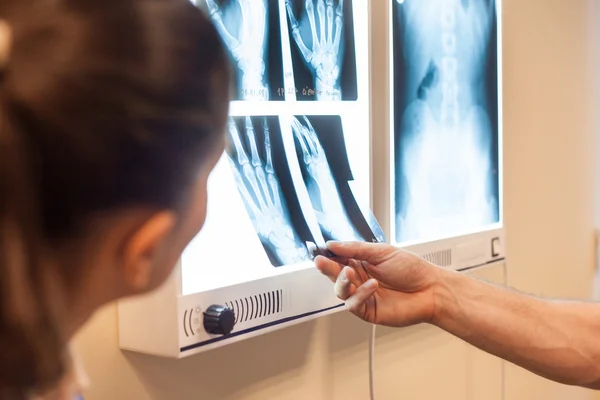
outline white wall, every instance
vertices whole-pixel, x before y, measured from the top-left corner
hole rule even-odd
[[[597,123],[595,93],[597,76],[590,31],[600,20],[591,13],[594,0],[504,0],[505,211],[510,284],[524,291],[541,295],[575,298],[590,296],[593,267],[594,173]],[[86,400],[183,400],[190,399],[362,400],[368,398],[368,370],[367,351],[369,327],[345,314],[334,315],[180,361],[167,361],[140,355],[124,355],[117,349],[116,310],[111,305],[98,314],[77,337],[76,346],[82,353],[93,382]],[[396,399],[501,400],[544,400],[563,399],[578,400],[599,398],[595,393],[554,384],[512,366],[507,366],[503,374],[503,362],[478,351],[432,327],[421,326],[402,330],[380,329],[377,342],[376,379],[378,400]],[[382,57],[384,43],[375,40],[386,26],[380,22],[383,0],[372,0],[374,7],[373,56]],[[384,111],[376,102],[374,109],[374,134],[379,138],[385,131]],[[502,283],[505,278],[502,266],[475,272],[479,277]],[[382,70],[374,73],[373,96],[384,96],[386,88]]]
[[[515,0],[507,2],[504,10],[506,23],[504,48],[505,100],[505,167],[507,187],[505,201],[510,284],[525,291],[540,295],[574,298],[585,297],[591,294],[593,263],[594,184],[596,115],[599,110],[595,101],[595,91],[598,75],[592,46],[600,46],[599,37],[593,38],[591,28],[599,23],[600,18],[589,13],[596,1],[578,0]],[[586,392],[565,388],[534,377],[514,366],[507,369],[507,399],[590,399]]]

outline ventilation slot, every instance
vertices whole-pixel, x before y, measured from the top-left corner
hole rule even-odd
[[[193,324],[193,321],[194,309],[187,309],[189,310],[185,310],[183,318],[183,326],[186,337],[194,336],[196,332],[195,332]]]
[[[422,255],[422,258],[429,262],[442,267],[448,267],[452,265],[452,253],[451,249],[446,249],[448,250],[443,250]]]
[[[283,290],[278,290],[231,301],[224,304],[234,311],[236,324],[275,314],[283,311]]]

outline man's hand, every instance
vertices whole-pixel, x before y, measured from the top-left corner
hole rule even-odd
[[[417,256],[385,244],[353,243],[328,243],[328,250],[337,256],[335,261],[320,256],[316,258],[317,268],[335,282],[335,292],[354,314],[371,323],[396,327],[401,327],[426,322],[434,325],[482,350],[513,363],[541,376],[560,383],[600,390],[600,304],[588,302],[544,300],[475,279],[465,274],[431,265]]]
[[[417,256],[389,245],[358,242],[329,242],[326,248],[337,257],[330,259],[320,256],[315,259],[315,263],[320,272],[327,276],[335,283],[335,292],[338,297],[346,302],[346,307],[359,318],[371,323],[395,327],[402,327],[432,321],[435,311],[435,290],[439,277],[440,268],[428,263]]]

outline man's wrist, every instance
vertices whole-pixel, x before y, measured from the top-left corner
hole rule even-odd
[[[460,279],[466,278],[462,274],[454,270],[435,266],[434,277],[434,281],[431,287],[433,302],[433,314],[429,323],[439,327],[443,327],[445,322],[448,318],[452,318],[453,310],[457,307],[454,307],[456,300],[455,294],[453,289],[460,283]]]

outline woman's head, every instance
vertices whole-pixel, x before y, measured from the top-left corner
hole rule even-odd
[[[187,0],[17,0],[0,3],[0,18],[9,29],[10,43],[5,63],[0,56],[0,391],[49,384],[62,372],[60,361],[69,327],[104,302],[155,288],[168,276],[179,255],[203,224],[206,211],[206,178],[223,150],[229,88],[229,68],[219,36],[206,17]]]

